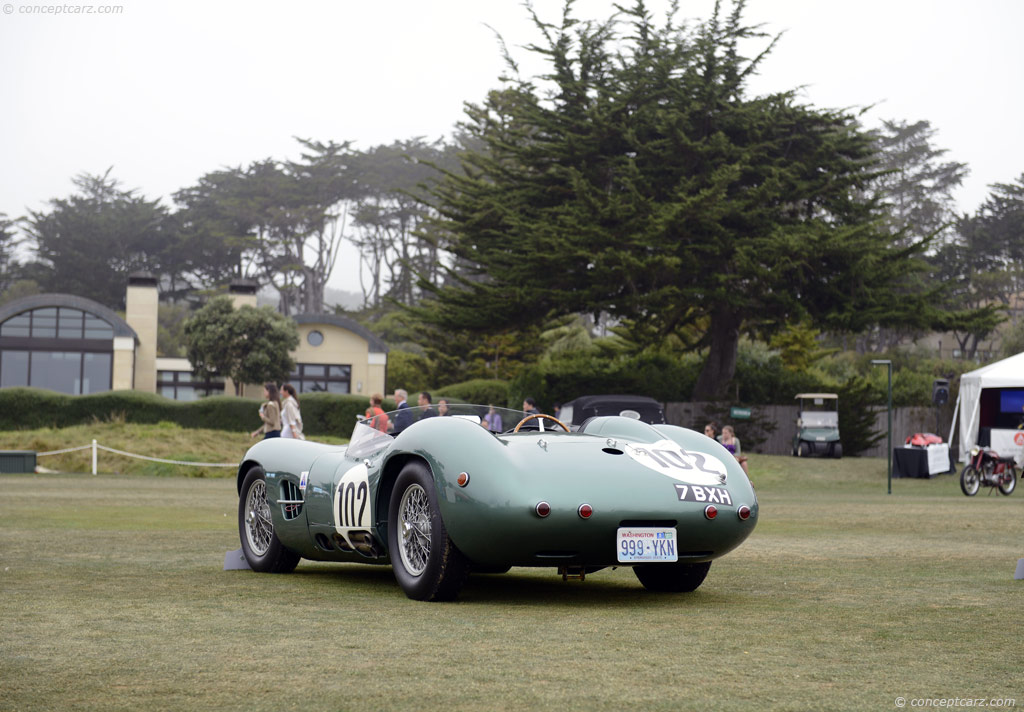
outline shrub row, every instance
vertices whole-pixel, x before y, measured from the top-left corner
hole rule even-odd
[[[0,389],[0,429],[9,430],[57,427],[85,424],[95,421],[120,420],[133,423],[173,422],[184,427],[247,432],[256,429],[260,424],[258,414],[259,400],[227,396],[214,396],[190,402],[179,402],[154,394],[131,391],[114,391],[82,396],[72,396],[41,389],[15,387]],[[367,398],[363,396],[313,393],[299,395],[305,433],[312,435],[350,436],[357,416],[361,417],[367,406]]]

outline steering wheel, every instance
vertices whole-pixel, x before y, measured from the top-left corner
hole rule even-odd
[[[524,424],[533,419],[547,419],[552,421],[563,428],[565,432],[570,432],[570,428],[564,423],[553,416],[545,414],[533,414],[527,416],[518,423],[514,428],[513,433],[517,433]]]

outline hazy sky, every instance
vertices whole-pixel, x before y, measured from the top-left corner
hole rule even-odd
[[[117,13],[100,12],[106,5],[50,5],[44,15],[25,0],[0,1],[0,211],[13,217],[44,208],[47,200],[72,193],[71,177],[83,172],[98,174],[113,166],[112,176],[149,198],[164,198],[210,171],[266,158],[298,158],[294,137],[353,142],[359,149],[417,136],[434,139],[449,135],[466,101],[479,101],[505,68],[492,27],[501,33],[518,59],[529,55],[517,47],[538,39],[519,0],[299,0],[290,3],[255,0],[97,0],[120,4]],[[804,86],[803,101],[821,108],[875,107],[864,118],[870,127],[885,119],[931,121],[947,159],[968,163],[972,173],[957,196],[962,211],[973,211],[986,197],[990,183],[1013,181],[1024,172],[1024,100],[1022,96],[1024,0],[749,0],[745,19],[784,36],[750,87],[757,93]],[[350,255],[335,273],[331,286],[358,291],[354,260]],[[609,15],[610,0],[576,0],[578,17],[602,19]],[[707,18],[712,0],[680,0],[681,17]],[[534,0],[542,18],[557,22],[562,0]],[[648,6],[660,15],[668,2],[648,0]]]

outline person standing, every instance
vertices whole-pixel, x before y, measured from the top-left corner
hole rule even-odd
[[[279,437],[281,433],[281,417],[280,400],[277,386],[273,383],[265,383],[264,388],[264,396],[265,402],[260,406],[259,413],[260,417],[263,422],[262,426],[250,434],[250,438],[254,438],[262,431],[265,439]]]
[[[410,426],[413,422],[413,416],[407,401],[408,394],[406,390],[402,389],[395,389],[394,394],[394,399],[397,405],[397,411],[394,416],[394,435],[397,435]]]
[[[708,422],[704,427],[703,431],[704,435],[714,440],[716,439],[717,432],[717,428],[715,422]]]
[[[418,397],[418,404],[423,410],[420,419],[437,416],[437,413],[432,406],[432,395],[428,392],[421,392]]]
[[[370,407],[366,410],[365,417],[370,420],[370,426],[383,433],[387,433],[389,424],[389,418],[382,408],[383,396],[378,393],[374,393],[370,399]]]
[[[305,440],[302,430],[303,426],[299,404],[297,398],[297,394],[292,384],[288,383],[283,385],[281,390],[285,394],[282,403],[282,428],[281,437]]]
[[[527,416],[532,415],[537,415],[541,413],[536,407],[536,402],[532,397],[528,397],[524,399],[522,408],[524,412]]]
[[[503,423],[502,418],[493,405],[489,405],[489,409],[483,420],[485,426],[490,432],[501,433],[503,430]]]
[[[734,428],[730,425],[725,425],[722,429],[722,433],[719,439],[721,443],[736,459],[741,466],[745,474],[749,474],[747,462],[749,459],[741,454],[741,448],[739,439],[735,435]]]

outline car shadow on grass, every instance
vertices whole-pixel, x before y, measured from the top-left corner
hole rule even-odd
[[[561,605],[576,608],[582,605],[628,607],[638,605],[705,606],[726,601],[729,597],[709,584],[713,571],[702,588],[690,593],[656,593],[645,590],[634,575],[624,567],[617,570],[606,569],[587,575],[585,581],[573,580],[563,581],[555,569],[514,568],[504,574],[471,574],[456,601],[464,605],[514,604],[520,606],[544,606]],[[406,598],[393,575],[392,568],[386,565],[336,564],[316,564],[303,561],[292,575],[315,585],[360,589],[355,593],[383,597]]]

